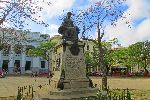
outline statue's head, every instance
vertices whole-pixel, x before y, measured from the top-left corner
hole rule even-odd
[[[68,18],[70,18],[72,14],[71,12],[68,12],[67,15]]]

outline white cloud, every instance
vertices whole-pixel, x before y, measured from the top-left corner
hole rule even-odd
[[[127,27],[127,24],[126,26],[125,21],[123,21],[120,19],[118,19],[117,25],[118,26],[114,27],[110,25],[109,24],[106,28],[106,33],[104,38],[107,39],[118,38],[121,43],[123,46],[127,46],[131,44],[139,41],[150,40],[150,32],[149,28],[150,24],[150,2],[147,0],[127,0],[127,3],[129,7],[125,13],[123,14],[125,15],[130,14],[130,16],[127,16],[127,19],[125,19],[131,23],[131,27],[132,27],[131,29]],[[134,25],[134,21],[142,19],[144,18],[145,19],[141,21],[143,22],[137,24],[136,26],[132,25],[133,23]]]
[[[43,7],[43,12],[42,15],[43,13],[45,18],[46,17],[50,18],[54,17],[58,15],[61,15],[63,12],[63,10],[67,10],[71,8],[75,0],[45,0],[45,2],[51,2],[51,4],[49,6],[45,3],[39,3],[39,5]]]
[[[150,17],[150,12],[149,14],[150,10],[150,1],[146,0],[135,0],[137,1],[133,0],[127,0],[127,4],[129,7],[129,9],[124,13],[127,14],[125,13],[129,13],[132,15],[128,16],[128,19],[132,20],[140,18],[145,18]]]
[[[150,23],[150,18],[145,20],[137,27],[136,33],[137,35],[137,37],[139,40],[146,39],[150,40],[150,27],[149,29]]]
[[[50,30],[57,30],[59,26],[55,24],[51,24],[49,27]]]
[[[51,38],[52,37],[55,35],[58,35],[59,34],[58,31],[59,26],[55,24],[50,24],[49,27],[44,29],[43,32],[45,34],[49,34]]]
[[[3,0],[1,1],[0,2],[0,8],[6,7],[7,2],[6,4],[6,2],[10,0]]]

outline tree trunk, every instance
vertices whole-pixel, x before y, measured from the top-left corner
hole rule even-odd
[[[145,73],[148,73],[147,66],[147,59],[145,57],[144,62],[144,67]]]
[[[103,91],[107,91],[107,81],[106,70],[106,66],[104,66],[104,54],[102,46],[101,40],[103,36],[103,32],[100,36],[100,33],[99,22],[97,26],[98,30],[98,42],[99,56],[99,65],[98,63],[99,67],[103,73],[102,78],[102,89]]]
[[[48,77],[50,77],[50,68],[49,70],[50,64],[50,58],[48,54],[48,61],[47,59],[48,63]]]
[[[139,67],[140,67],[139,64],[139,60],[138,62],[138,72],[140,68]]]

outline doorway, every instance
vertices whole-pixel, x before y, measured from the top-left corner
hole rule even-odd
[[[45,68],[45,61],[41,61],[41,68]]]
[[[20,60],[15,60],[14,66],[15,72],[20,72],[21,71],[20,66]]]
[[[2,69],[5,69],[3,70],[8,71],[8,62],[10,61],[6,60],[3,60]]]
[[[25,71],[28,70],[30,70],[31,66],[31,61],[26,61],[25,67]]]

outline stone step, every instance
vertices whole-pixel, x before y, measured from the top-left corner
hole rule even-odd
[[[73,95],[59,96],[55,95],[51,95],[43,97],[42,96],[42,100],[86,100],[87,97],[92,96],[96,96],[96,93],[85,93],[83,94]]]
[[[74,94],[75,95],[89,93],[94,93],[98,92],[98,89],[96,88],[80,88],[76,89],[70,89],[58,90],[54,90],[49,92],[49,95],[54,95],[61,96],[70,95]]]
[[[38,95],[42,100],[86,100],[86,97],[92,96],[96,96],[97,92],[98,92],[98,88],[81,88],[79,89],[72,89],[58,90],[51,90],[46,92],[48,93],[43,93],[42,96],[40,92]]]

